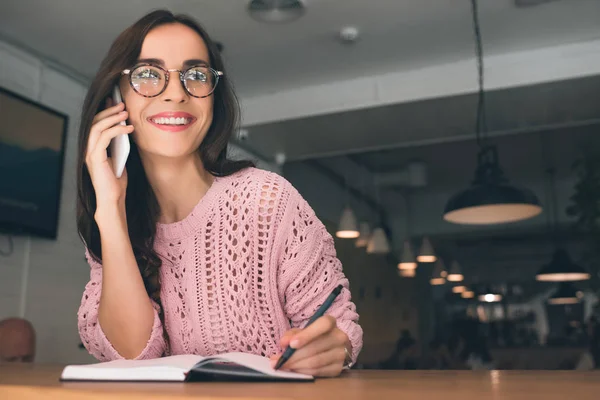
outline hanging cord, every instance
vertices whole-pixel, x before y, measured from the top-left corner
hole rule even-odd
[[[558,207],[555,180],[556,169],[554,166],[554,162],[548,157],[547,140],[544,139],[544,135],[541,131],[539,135],[540,137],[542,161],[545,173],[549,176],[545,186],[546,187],[545,196],[547,200],[547,217],[546,219],[548,231],[551,233],[553,242],[557,247],[559,244],[558,215]]]
[[[382,206],[380,202],[380,188],[377,182],[373,181],[375,186],[375,202],[378,207],[382,208]],[[383,217],[381,214],[380,210],[376,208],[375,211],[377,218],[377,223],[381,228],[383,225]]]
[[[485,145],[485,137],[483,136],[487,131],[487,121],[485,111],[484,73],[483,57],[482,40],[479,22],[479,16],[477,0],[471,0],[473,25],[474,33],[476,56],[477,63],[478,81],[479,90],[478,91],[478,97],[476,123],[475,125],[477,145],[481,148]]]
[[[369,193],[369,178],[368,173],[365,169],[361,167],[361,190],[364,190],[365,198],[366,199],[370,198],[367,194]],[[374,222],[370,220],[372,219],[373,214],[377,215],[377,209],[376,205],[375,208],[371,207],[367,201],[365,201],[366,210],[368,211],[367,218],[368,218],[367,222],[369,226]]]
[[[558,246],[560,242],[560,237],[558,223],[558,207],[555,180],[555,168],[551,166],[548,170],[550,177],[551,203],[552,202],[553,227],[553,233],[555,244]]]
[[[10,256],[13,252],[14,250],[14,246],[13,237],[10,235],[6,235],[8,243],[8,251],[0,250],[0,256],[6,257]]]
[[[347,171],[344,171],[343,175],[344,177],[344,188],[345,206],[348,207],[350,206],[350,197],[348,180]]]
[[[405,230],[406,240],[409,240],[411,235],[412,229],[412,225],[411,202],[410,195],[408,191],[404,191],[403,194],[404,201],[405,205],[405,213],[406,217]]]

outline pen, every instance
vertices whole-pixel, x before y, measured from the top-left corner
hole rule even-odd
[[[338,285],[332,292],[325,301],[318,309],[312,317],[308,321],[304,328],[308,327],[325,313],[333,303],[337,296],[339,295],[343,288],[343,285]],[[281,357],[278,361],[274,369],[277,370],[293,355],[296,349],[291,348],[289,344],[285,351]]]

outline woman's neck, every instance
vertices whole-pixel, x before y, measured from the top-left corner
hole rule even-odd
[[[141,158],[148,180],[154,191],[160,208],[159,223],[171,223],[183,220],[194,208],[212,185],[214,177],[205,170],[199,155],[195,153],[187,157],[177,159],[162,157],[156,157],[152,155],[143,155]]]

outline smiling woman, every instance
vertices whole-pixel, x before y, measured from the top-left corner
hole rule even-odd
[[[91,268],[90,281],[86,287],[79,312],[79,328],[84,346],[99,359],[152,358],[170,354],[198,354],[206,356],[239,350],[272,358],[275,363],[283,348],[291,344],[297,350],[283,368],[318,376],[335,376],[355,360],[362,346],[362,331],[332,239],[301,195],[283,177],[256,169],[251,162],[227,160],[227,144],[238,122],[239,108],[215,43],[192,18],[156,10],[141,19],[117,37],[94,78],[83,106],[79,148],[78,193],[78,227]],[[131,135],[131,152],[123,175],[116,179],[107,149],[112,139],[121,134]],[[338,284],[344,288],[327,314],[308,327],[302,329],[323,301]],[[112,104],[107,98],[115,84],[119,86],[124,103]]]

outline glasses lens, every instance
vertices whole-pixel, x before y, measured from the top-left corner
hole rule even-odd
[[[207,96],[212,93],[216,86],[218,80],[218,76],[212,69],[205,67],[192,67],[185,72],[184,79],[185,85],[190,94],[194,96],[201,97]]]
[[[165,85],[165,78],[164,73],[161,69],[151,66],[141,66],[136,68],[131,72],[130,77],[133,88],[140,94],[146,96],[154,96],[161,92]]]

